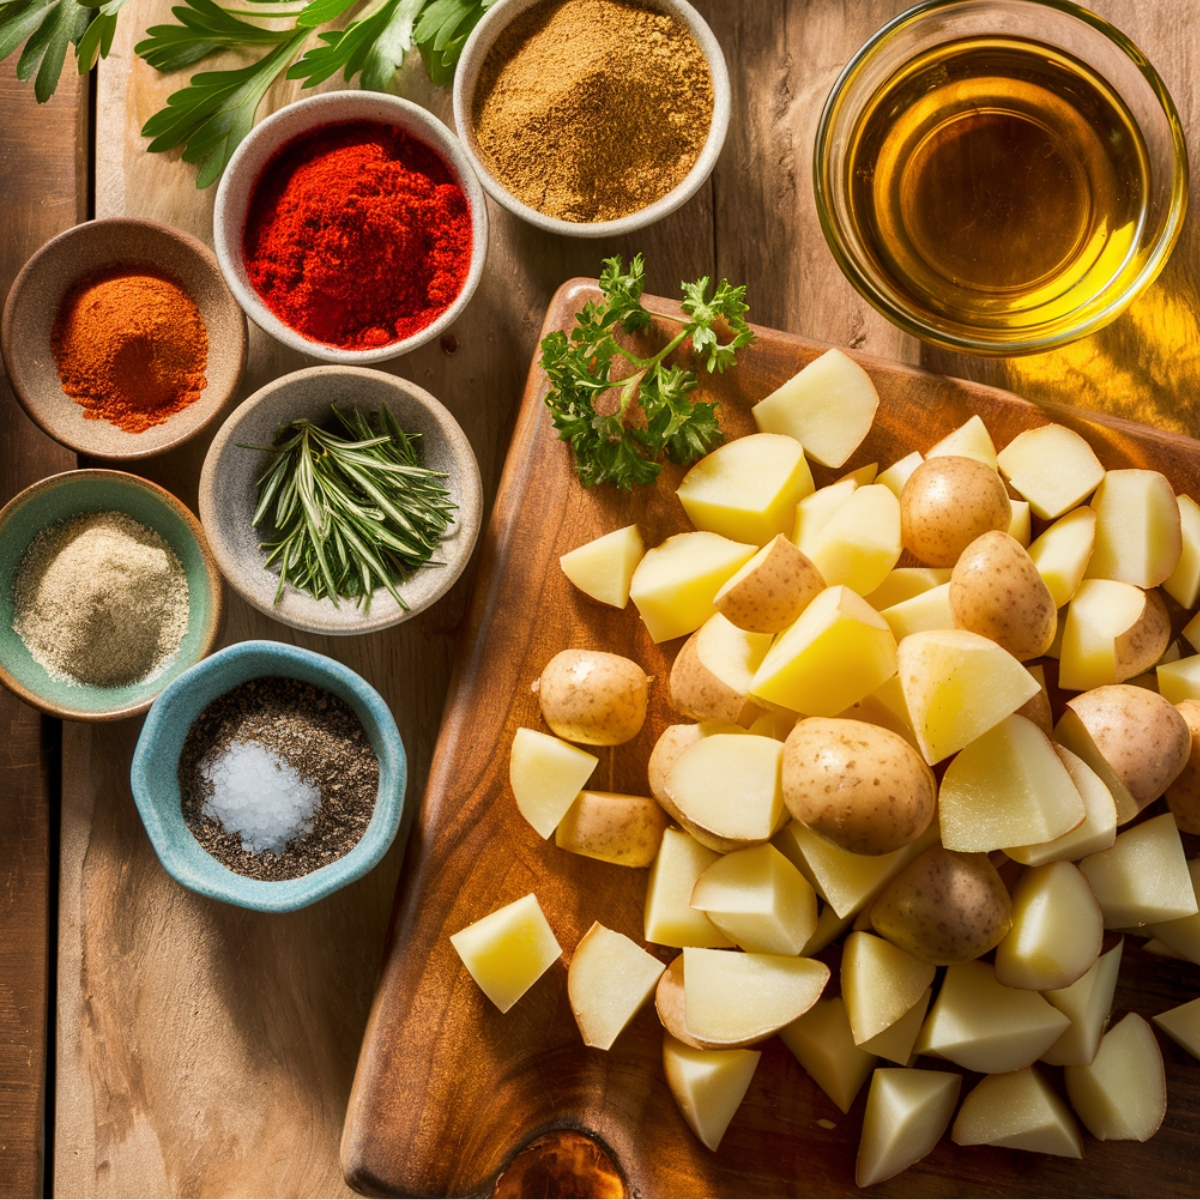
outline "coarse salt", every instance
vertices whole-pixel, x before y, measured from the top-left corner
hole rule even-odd
[[[232,742],[201,766],[202,777],[212,786],[212,794],[204,801],[203,814],[219,821],[226,831],[241,837],[243,850],[257,853],[282,854],[291,841],[311,830],[315,813],[321,801],[320,789],[305,779],[284,759],[258,742]]]

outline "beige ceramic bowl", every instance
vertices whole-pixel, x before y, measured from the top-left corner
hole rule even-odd
[[[461,142],[484,189],[506,210],[544,232],[568,236],[594,238],[619,237],[651,225],[684,205],[702,187],[714,168],[727,134],[731,109],[731,89],[727,66],[719,43],[698,11],[684,0],[647,0],[655,7],[676,17],[697,41],[707,61],[711,75],[714,97],[713,115],[707,139],[693,168],[678,186],[650,206],[619,219],[592,223],[572,222],[548,216],[520,201],[489,172],[479,150],[471,115],[480,71],[491,47],[512,21],[530,8],[547,0],[502,0],[487,12],[466,41],[454,76],[453,97],[455,123]]]
[[[330,635],[362,634],[395,625],[427,609],[446,593],[466,568],[479,533],[482,515],[482,491],[477,461],[465,434],[449,411],[427,391],[397,376],[368,368],[320,365],[288,374],[263,387],[240,405],[219,430],[206,456],[200,481],[199,512],[211,549],[226,580],[249,604],[286,625],[309,632]],[[442,566],[425,565],[397,589],[410,608],[406,611],[382,588],[376,589],[367,613],[350,601],[319,600],[288,586],[277,606],[278,568],[265,568],[266,554],[259,548],[265,534],[251,526],[257,495],[256,483],[268,461],[266,455],[245,446],[268,446],[281,426],[302,417],[321,423],[330,418],[331,405],[374,411],[388,406],[406,433],[421,433],[425,465],[447,474],[445,484],[458,508],[456,519],[434,554]]]
[[[5,366],[16,396],[31,419],[55,440],[77,452],[105,460],[133,460],[157,454],[187,441],[217,417],[240,386],[247,353],[247,329],[244,315],[223,280],[213,253],[195,238],[169,226],[148,220],[116,217],[79,224],[45,244],[24,266],[8,295],[0,325],[0,340]],[[116,265],[146,265],[174,277],[196,302],[208,335],[207,385],[198,400],[165,421],[140,433],[128,433],[107,420],[86,418],[84,408],[62,390],[51,348],[51,330],[64,295],[78,280],[96,271]]]

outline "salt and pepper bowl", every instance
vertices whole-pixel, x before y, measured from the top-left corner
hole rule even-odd
[[[134,460],[161,453],[191,439],[222,413],[240,386],[247,356],[247,320],[222,277],[214,253],[194,237],[156,221],[114,217],[78,224],[43,245],[21,270],[8,295],[0,322],[0,340],[5,366],[15,394],[29,417],[52,438],[76,452],[104,460]],[[129,433],[107,420],[85,417],[85,408],[63,391],[51,347],[51,334],[60,305],[71,286],[93,273],[116,265],[154,268],[175,279],[195,302],[205,325],[208,342],[205,388],[198,399],[163,422],[138,433]]]
[[[395,625],[427,609],[451,588],[466,566],[479,534],[482,516],[482,489],[478,465],[468,439],[449,411],[425,390],[400,377],[363,367],[321,366],[297,371],[272,381],[242,403],[219,430],[205,458],[200,482],[199,512],[221,571],[235,591],[256,608],[288,626],[319,634],[362,634]],[[387,406],[407,434],[420,434],[425,466],[446,474],[445,485],[456,508],[453,524],[433,555],[442,565],[425,565],[397,589],[410,607],[406,612],[383,588],[377,589],[366,612],[350,600],[317,599],[288,585],[277,605],[278,568],[265,568],[266,553],[259,548],[265,533],[251,524],[257,501],[257,482],[267,462],[266,455],[245,446],[268,447],[281,426],[303,417],[322,424],[331,418],[333,405],[371,412]]]
[[[88,721],[115,720],[144,712],[166,686],[210,652],[218,635],[222,609],[222,582],[204,533],[193,514],[168,491],[142,478],[115,470],[87,469],[52,476],[25,489],[0,510],[0,683],[31,705],[55,717]],[[85,513],[119,511],[157,532],[175,552],[187,576],[189,599],[188,628],[174,660],[154,679],[121,687],[74,685],[53,678],[32,656],[12,626],[14,582],[22,559],[31,542],[43,529]]]
[[[491,174],[481,156],[471,114],[481,69],[493,45],[511,22],[542,0],[506,0],[489,9],[468,37],[456,68],[453,86],[454,119],[459,138],[474,171],[488,194],[511,214],[545,232],[571,237],[618,238],[651,225],[683,206],[698,191],[712,173],[726,138],[731,114],[731,85],[724,55],[712,31],[696,9],[684,0],[648,0],[656,9],[673,16],[692,34],[704,55],[711,74],[714,104],[708,135],[694,166],[676,188],[646,207],[619,219],[588,223],[571,222],[546,215],[522,202]]]
[[[218,186],[214,214],[214,245],[222,274],[244,311],[259,327],[290,348],[325,362],[354,365],[382,362],[404,354],[440,336],[461,315],[481,279],[487,251],[488,231],[486,200],[468,156],[453,133],[433,115],[409,101],[381,93],[354,90],[326,93],[291,103],[257,125],[233,154]],[[346,349],[314,341],[287,325],[269,309],[251,283],[244,260],[243,238],[253,190],[266,164],[286,142],[323,126],[354,121],[371,121],[399,128],[436,151],[459,181],[469,205],[472,227],[472,250],[467,276],[457,298],[438,318],[408,338],[369,349]]]
[[[225,648],[174,679],[155,702],[145,722],[134,755],[131,772],[132,793],[151,842],[164,869],[180,884],[202,895],[248,909],[278,914],[310,905],[366,874],[379,863],[397,835],[403,816],[407,772],[405,748],[386,702],[359,674],[330,658],[298,647],[270,641],[247,641]],[[206,851],[189,830],[182,815],[178,765],[185,738],[193,723],[211,702],[246,681],[266,676],[297,679],[325,689],[345,701],[359,718],[380,764],[379,786],[373,814],[362,839],[344,856],[299,878],[277,881],[256,880],[234,873]]]

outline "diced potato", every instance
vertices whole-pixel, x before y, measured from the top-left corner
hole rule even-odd
[[[1161,473],[1147,470],[1109,470],[1091,502],[1097,516],[1095,543],[1086,578],[1119,580],[1143,588],[1151,588],[1163,583],[1177,567],[1182,551],[1180,511],[1171,485]]]
[[[816,930],[801,952],[802,956],[809,957],[815,955],[828,946],[850,927],[855,918],[854,913],[841,918],[830,905],[825,903],[820,908]]]
[[[1047,688],[1044,667],[1039,664],[1026,664],[1026,668],[1039,686],[1039,691],[1017,710],[1017,714],[1030,720],[1049,736],[1053,735],[1053,716]]]
[[[651,996],[664,969],[664,965],[626,936],[594,922],[577,946],[568,971],[568,998],[585,1045],[607,1050]]]
[[[664,833],[659,852],[650,872],[644,909],[645,941],[675,947],[692,946],[721,947],[734,945],[702,912],[689,906],[696,880],[720,857],[716,853],[702,846],[683,831],[668,828]]]
[[[1155,937],[1188,961],[1200,964],[1200,911],[1196,914],[1165,922],[1145,925],[1144,932]],[[1187,866],[1195,897],[1200,901],[1200,858],[1189,860]]]
[[[877,589],[865,597],[868,603],[880,613],[893,606],[904,602],[949,582],[952,572],[950,568],[910,567],[894,568]]]
[[[1165,1115],[1167,1101],[1165,1072],[1161,1051],[1150,1025],[1136,1013],[1131,1013],[1103,1037],[1094,1061],[1089,1065],[1065,1067],[1064,1076],[1068,1096],[1075,1111],[1089,1132],[1099,1140],[1128,1140],[1144,1142],[1157,1132]]]
[[[858,487],[814,536],[805,539],[803,551],[811,560],[828,586],[843,584],[862,595],[875,591],[895,566],[901,551],[899,500],[882,484]]]
[[[1194,649],[1200,649],[1200,613],[1198,613],[1182,628],[1181,635]]]
[[[1103,954],[1084,976],[1067,988],[1047,991],[1044,997],[1071,1020],[1071,1024],[1050,1048],[1041,1055],[1041,1060],[1051,1065],[1081,1065],[1089,1063],[1094,1059],[1111,1013],[1124,945],[1123,937],[1113,948]]]
[[[1010,500],[1012,514],[1007,533],[1024,548],[1028,549],[1031,543],[1032,531],[1031,506],[1027,501]]]
[[[814,546],[819,533],[858,488],[856,479],[848,477],[816,491],[799,502],[796,509],[791,541],[811,559],[809,552]]]
[[[758,1037],[752,1037],[739,1041],[704,1041],[696,1036],[687,1028],[684,973],[684,957],[681,952],[672,961],[660,977],[655,990],[655,1006],[662,1026],[670,1035],[691,1048],[703,1050],[719,1050],[744,1049],[759,1043],[762,1039]]]
[[[1111,793],[1100,777],[1076,754],[1062,746],[1054,746],[1085,806],[1086,814],[1084,822],[1060,837],[1040,844],[1003,848],[1008,857],[1030,867],[1057,861],[1074,861],[1112,847],[1116,837],[1116,808]]]
[[[717,837],[740,842],[767,841],[778,829],[784,813],[781,774],[783,747],[776,739],[745,735],[718,734],[702,738],[686,749],[673,766],[664,786],[674,805],[691,822]]]
[[[1096,523],[1095,509],[1082,507],[1068,513],[1043,532],[1029,547],[1029,555],[1050,591],[1056,607],[1060,609],[1072,599],[1084,577],[1094,546]]]
[[[889,854],[875,856],[852,854],[820,837],[797,821],[792,821],[773,839],[773,843],[806,877],[837,916],[851,918],[893,878],[925,850],[937,843],[938,830],[935,822],[913,843]]]
[[[1170,921],[1195,914],[1199,910],[1175,819],[1169,813],[1144,822],[1120,834],[1111,849],[1084,858],[1079,865],[1089,883],[1102,910],[1107,928],[1121,929]]]
[[[1069,1109],[1036,1068],[1028,1067],[1016,1072],[985,1077],[966,1097],[951,1132],[951,1140],[958,1145],[989,1145],[1078,1159],[1083,1157],[1082,1139],[1076,1122]]]
[[[689,947],[684,949],[684,975],[686,1024],[699,1039],[726,1042],[769,1037],[802,1015],[815,1004],[829,979],[829,968],[817,960],[792,956],[735,952]]]
[[[1181,522],[1181,555],[1175,568],[1163,583],[1163,589],[1185,609],[1193,609],[1200,598],[1200,507],[1190,496],[1177,496]]]
[[[1156,592],[1145,592],[1130,584],[1110,580],[1088,579],[1081,583],[1067,611],[1060,661],[1060,687],[1083,691],[1128,680],[1152,668],[1167,647],[1170,635],[1170,621],[1164,604]]]
[[[1060,425],[1050,424],[1020,433],[998,456],[999,468],[1019,494],[1030,502],[1033,512],[1042,519],[1054,519],[1080,504],[1101,484],[1105,472],[1090,445],[1077,432]]]
[[[840,996],[831,999],[818,1001],[808,1012],[780,1031],[779,1036],[803,1068],[841,1111],[847,1114],[857,1094],[877,1063],[877,1058],[856,1045],[852,1035],[844,1002]]]
[[[895,1022],[862,1045],[862,1049],[901,1066],[910,1066],[915,1059],[914,1048],[924,1022],[932,995],[932,989],[928,988],[911,1008]]]
[[[975,961],[948,966],[941,990],[915,1048],[918,1054],[934,1053],[972,1071],[993,1075],[1021,1069],[1035,1062],[1070,1025],[1070,1019],[1035,992],[1004,987],[998,982],[991,964]]]
[[[681,1114],[691,1130],[708,1149],[715,1152],[747,1092],[761,1056],[760,1051],[742,1050],[707,1051],[690,1048],[664,1032],[663,1053],[664,1072],[670,1089]]]
[[[1076,828],[1086,817],[1086,806],[1048,736],[1029,720],[1012,713],[972,742],[955,757],[945,772],[939,794],[938,806],[942,844],[949,850],[990,852],[1005,846],[1047,842]]]
[[[700,460],[687,472],[676,493],[696,529],[718,534],[738,542],[763,546],[778,534],[790,532],[796,504],[813,491],[813,481],[802,447],[792,438],[769,432],[728,441]]]
[[[758,429],[792,437],[801,443],[810,457],[828,467],[840,467],[849,459],[870,430],[880,400],[867,372],[838,348],[825,352],[752,408]]]
[[[656,857],[669,819],[657,802],[648,797],[583,790],[577,797],[556,829],[556,845],[563,850],[613,864],[636,868],[649,867]]]
[[[992,439],[982,419],[977,415],[973,415],[962,425],[947,435],[926,452],[926,459],[942,456],[949,456],[973,458],[994,469],[998,467],[998,459]]]
[[[932,1151],[948,1126],[957,1102],[962,1083],[961,1076],[953,1073],[899,1068],[880,1068],[875,1071],[867,1102],[856,1166],[856,1183],[859,1188],[866,1188],[891,1178],[911,1166]]]
[[[962,630],[916,632],[903,640],[897,652],[900,682],[921,750],[930,766],[957,752],[1011,714],[1038,691],[1038,685],[1014,657],[991,640]]]
[[[1013,927],[996,949],[995,968],[997,981],[1008,987],[1042,991],[1066,988],[1083,977],[1099,958],[1104,933],[1102,913],[1086,879],[1076,866],[1068,862],[1056,862],[1024,871],[1013,892]]]
[[[561,568],[572,584],[587,595],[602,603],[621,609],[628,604],[630,581],[645,552],[644,543],[637,525],[633,524],[593,540],[560,557]]]
[[[852,478],[861,488],[875,483],[878,472],[878,463],[871,463],[846,473],[842,478]]]
[[[599,761],[597,757],[548,734],[522,727],[517,730],[512,747],[510,762],[510,781],[519,811],[542,838],[549,838],[590,777]]]
[[[502,1013],[508,1011],[561,956],[561,949],[534,894],[530,893],[482,918],[450,937],[451,942],[474,980]]]
[[[913,451],[880,474],[875,481],[880,484],[888,487],[899,497],[907,480],[916,469],[925,459],[918,451]]]
[[[826,586],[818,570],[804,554],[783,535],[779,535],[765,546],[721,587],[714,600],[717,610],[737,627],[750,632],[772,634],[780,631],[795,621],[807,606]]]
[[[1185,1050],[1195,1057],[1200,1058],[1200,999],[1196,999],[1152,1017],[1154,1024]]]
[[[769,649],[772,639],[770,634],[748,632],[738,627],[717,611],[685,644],[673,664],[670,679],[671,703],[678,712],[701,721],[712,720],[737,723],[747,709],[747,695],[755,673]]]
[[[755,554],[755,545],[738,543],[711,532],[695,532],[675,535],[645,554],[635,571],[630,584],[630,595],[654,641],[662,642],[694,632],[715,613],[714,599],[721,586]]]
[[[701,875],[693,891],[691,905],[707,913],[711,921],[746,951],[781,955],[801,953],[817,928],[817,900],[812,886],[788,859],[770,844],[726,854]]]
[[[956,628],[950,604],[950,583],[947,582],[882,610],[881,614],[887,622],[898,642],[913,633]]]
[[[1189,729],[1191,736],[1188,757],[1183,768],[1167,788],[1165,793],[1168,806],[1175,817],[1181,833],[1200,833],[1200,700],[1187,699],[1180,702],[1176,707]]]
[[[1156,669],[1156,675],[1159,694],[1176,706],[1186,699],[1200,701],[1200,654],[1159,665]]]
[[[885,621],[857,594],[845,587],[833,587],[818,595],[790,628],[781,633],[761,664],[751,685],[751,698],[758,698],[810,716],[834,716],[870,693],[896,672],[896,643]]]
[[[666,780],[672,767],[685,750],[702,737],[720,733],[738,736],[748,732],[745,728],[737,724],[709,721],[696,724],[676,724],[667,727],[660,736],[651,753],[647,766],[647,774],[651,793],[672,819],[680,823],[682,815],[675,807],[665,789]]]
[[[865,931],[849,934],[844,944],[841,965],[841,988],[856,1045],[862,1045],[893,1025],[908,1013],[933,982],[937,968],[916,958],[881,938]]]

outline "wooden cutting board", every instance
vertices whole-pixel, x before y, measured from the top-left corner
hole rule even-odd
[[[745,1101],[715,1155],[698,1143],[676,1111],[661,1066],[662,1032],[652,1005],[642,1011],[608,1053],[583,1046],[566,998],[567,966],[574,947],[595,919],[641,942],[646,873],[580,858],[541,840],[518,813],[508,783],[509,746],[518,726],[544,728],[531,686],[554,653],[569,647],[600,648],[632,657],[652,676],[650,715],[632,743],[601,751],[593,788],[647,794],[645,762],[661,730],[678,719],[668,703],[667,678],[680,641],[654,646],[631,605],[623,612],[597,605],[571,587],[558,566],[559,555],[603,533],[637,521],[649,546],[690,527],[673,492],[683,469],[668,466],[656,487],[629,493],[580,487],[543,403],[544,379],[535,361],[530,373],[491,523],[424,800],[411,835],[378,989],[365,1036],[343,1136],[342,1159],[348,1182],[366,1194],[461,1195],[487,1194],[518,1152],[543,1135],[567,1129],[591,1136],[630,1194],[657,1196],[853,1195],[855,1156],[867,1086],[846,1117],[825,1097],[777,1039],[769,1041]],[[1200,1064],[1163,1038],[1171,1106],[1161,1133],[1147,1144],[1087,1142],[1083,1163],[991,1148],[958,1148],[945,1139],[920,1165],[875,1190],[881,1195],[1196,1195],[1200,1125]],[[813,469],[819,486],[859,464],[889,465],[914,449],[924,449],[977,412],[999,445],[1047,419],[1047,410],[987,386],[934,375],[871,356],[855,355],[874,379],[882,401],[873,431],[842,472]],[[471,980],[448,940],[450,934],[530,891],[535,892],[565,954],[507,1015],[500,1014]],[[724,376],[703,376],[697,398],[719,400],[724,429],[733,438],[754,431],[749,408],[827,347],[791,335],[759,328],[757,341]],[[1106,467],[1152,467],[1164,472],[1178,491],[1200,497],[1200,442],[1107,417],[1058,408],[1049,415],[1087,436]],[[1116,1008],[1152,1016],[1200,992],[1200,967],[1148,955],[1128,938]],[[543,330],[567,329],[595,283],[572,279],[555,294]],[[587,1194],[551,1170],[562,1139],[547,1138],[542,1173],[523,1177],[524,1194]],[[673,302],[648,298],[651,310],[678,312]],[[668,962],[677,951],[648,947]],[[836,947],[823,954],[836,967]]]

